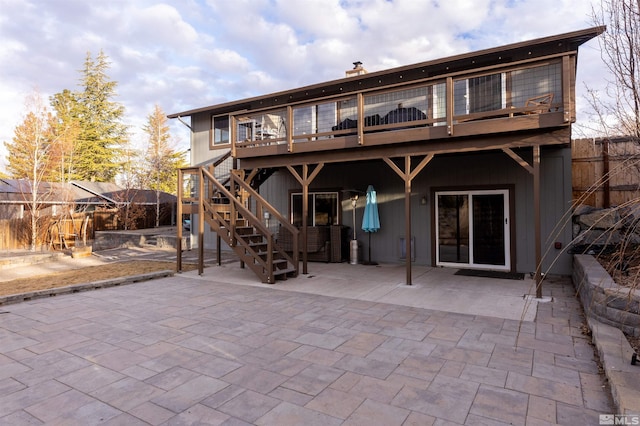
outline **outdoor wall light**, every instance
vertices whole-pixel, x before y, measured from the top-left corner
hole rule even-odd
[[[422,205],[427,205],[428,201],[428,200],[426,195],[421,198],[420,203]]]

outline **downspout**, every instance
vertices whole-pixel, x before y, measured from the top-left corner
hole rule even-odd
[[[180,122],[188,128],[189,128],[189,130],[193,131],[193,130],[190,124],[186,123],[182,118],[183,117],[179,116],[177,118],[179,122]]]
[[[190,143],[189,152],[190,152],[189,159],[189,166],[193,166],[193,129],[191,125],[184,121],[182,117],[180,116],[176,116],[177,120],[189,129],[191,133],[190,139]]]

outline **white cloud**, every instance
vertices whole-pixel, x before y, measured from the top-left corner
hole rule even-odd
[[[591,4],[582,0],[249,0],[186,0],[178,2],[151,0],[97,2],[82,0],[0,0],[0,94],[0,142],[10,140],[20,119],[24,97],[37,86],[45,97],[66,89],[76,89],[87,51],[95,55],[102,49],[113,64],[108,75],[118,83],[118,100],[126,107],[126,119],[134,130],[139,128],[156,103],[169,113],[343,77],[353,61],[361,60],[369,72],[589,27]],[[583,88],[583,80],[597,86],[602,80],[603,67],[597,53],[597,42],[593,41],[581,48],[578,79],[578,98]],[[0,166],[5,147],[0,143]]]

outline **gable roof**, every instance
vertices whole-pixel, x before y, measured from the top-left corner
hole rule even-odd
[[[106,182],[73,181],[68,183],[41,182],[39,188],[39,194],[49,194],[39,200],[39,204],[66,204],[72,202],[85,205],[111,205],[115,206],[129,202],[148,205],[156,204],[156,190],[133,189],[127,190],[114,183]],[[30,192],[29,181],[22,179],[0,179],[0,204],[21,204],[27,202],[24,195]],[[173,195],[165,192],[160,192],[160,203],[175,203],[177,198]]]

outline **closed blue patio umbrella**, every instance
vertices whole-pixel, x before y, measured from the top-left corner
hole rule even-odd
[[[376,193],[372,185],[369,185],[366,194],[366,203],[363,218],[362,229],[369,234],[368,261],[364,264],[375,265],[378,263],[371,261],[371,233],[376,232],[380,229],[380,225],[377,202]]]

